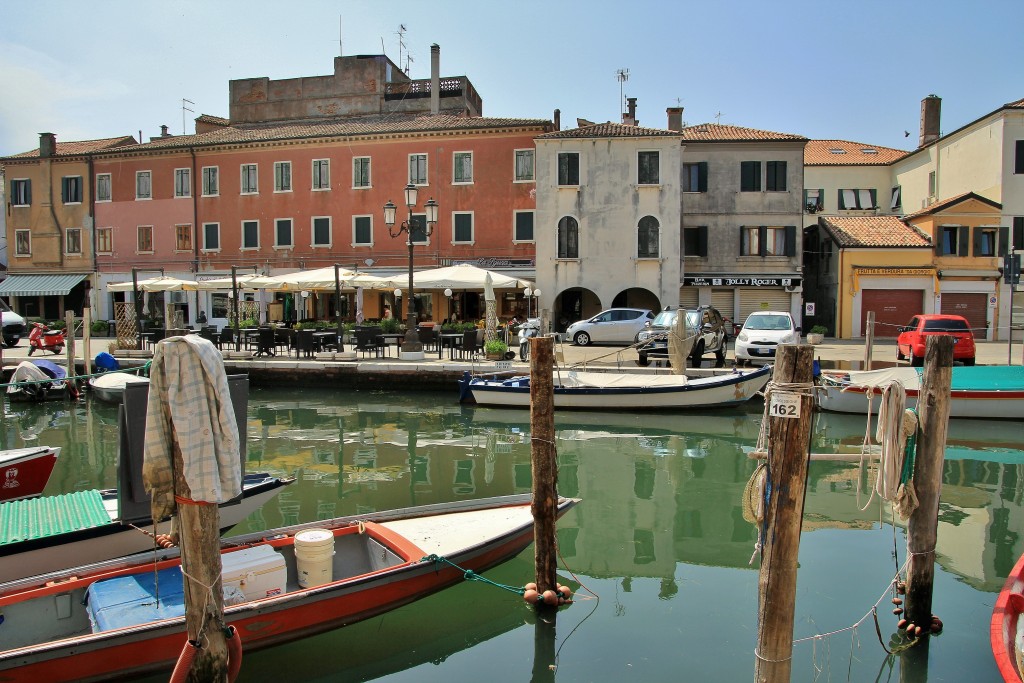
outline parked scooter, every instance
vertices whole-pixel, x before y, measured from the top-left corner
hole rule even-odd
[[[539,318],[529,318],[520,326],[518,334],[519,340],[519,350],[520,360],[525,361],[529,359],[529,338],[533,337],[538,335],[541,326],[541,322]]]
[[[28,355],[31,356],[37,349],[42,350],[48,350],[55,354],[61,353],[65,346],[65,335],[63,330],[50,330],[44,323],[34,322],[28,338],[29,344]]]

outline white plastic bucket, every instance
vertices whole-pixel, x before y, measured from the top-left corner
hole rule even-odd
[[[334,535],[331,531],[324,529],[309,529],[297,533],[294,538],[294,545],[299,585],[305,588],[314,587],[331,582],[333,578]]]

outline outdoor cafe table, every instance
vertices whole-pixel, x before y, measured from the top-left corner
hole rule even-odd
[[[385,347],[392,344],[398,349],[401,347],[401,342],[406,337],[405,333],[388,333],[376,335],[383,340]]]
[[[463,333],[442,333],[439,338],[438,349],[438,355],[439,361],[442,357],[443,348],[447,346],[449,349],[449,358],[452,359],[456,345],[456,340],[463,338]]]
[[[342,350],[341,344],[337,344],[339,338],[336,330],[332,331],[325,331],[315,332],[313,335],[315,351],[323,351],[325,346],[332,342],[338,345],[338,351]]]

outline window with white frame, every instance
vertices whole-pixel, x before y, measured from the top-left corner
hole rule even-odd
[[[201,251],[208,252],[220,251],[221,247],[220,236],[220,227],[219,223],[214,222],[212,223],[204,223],[202,231],[202,240]]]
[[[65,238],[64,251],[65,255],[74,256],[80,256],[82,253],[82,232],[81,228],[67,228],[65,231]]]
[[[180,224],[175,226],[175,250],[181,252],[191,252],[193,247],[193,233],[191,224]]]
[[[241,249],[246,250],[259,249],[260,245],[259,234],[259,220],[242,220],[242,242]]]
[[[101,173],[96,175],[96,202],[108,202],[112,200],[111,173]]]
[[[535,150],[531,149],[518,149],[514,151],[514,182],[531,182],[535,181]]]
[[[426,224],[426,214],[412,214],[410,221],[411,232],[410,233],[410,240],[415,244],[421,244],[425,245],[429,243],[425,228]]]
[[[469,184],[473,182],[473,156],[472,152],[455,152],[453,155],[453,184]]]
[[[427,154],[409,154],[409,183],[415,185],[426,185],[428,176],[427,158]]]
[[[11,192],[10,202],[14,206],[29,206],[31,203],[31,179],[12,179],[10,184]]]
[[[258,170],[256,164],[242,164],[240,167],[240,194],[258,194]]]
[[[136,171],[136,192],[135,196],[136,200],[147,200],[152,198],[151,179],[151,171]]]
[[[658,258],[659,254],[660,236],[660,225],[658,220],[654,217],[649,215],[641,218],[638,224],[638,243],[637,258]]]
[[[62,202],[65,204],[80,204],[82,201],[82,189],[83,187],[82,176],[64,176],[62,179]]]
[[[824,210],[824,195],[825,193],[823,188],[816,189],[804,189],[804,208],[807,213],[813,214]]]
[[[557,258],[564,259],[575,259],[579,258],[579,235],[578,222],[572,217],[566,216],[559,220],[557,232]]]
[[[658,151],[639,151],[637,154],[637,184],[642,185],[655,185],[660,184],[660,156]]]
[[[184,198],[191,197],[191,169],[187,168],[180,168],[174,170],[174,196],[177,198]]]
[[[151,225],[137,226],[137,245],[136,249],[137,253],[153,253],[153,228]]]
[[[580,181],[579,164],[579,153],[575,152],[560,152],[557,156],[558,169],[557,178],[557,184],[560,186],[578,186]]]
[[[202,192],[203,196],[219,196],[219,167],[215,166],[202,168]]]
[[[332,243],[332,219],[328,216],[311,217],[311,247],[330,247]]]
[[[452,212],[453,238],[453,243],[473,243],[474,239],[474,235],[473,231],[474,225],[474,217],[473,212]]]
[[[838,192],[838,208],[841,210],[872,210],[878,208],[877,203],[877,190],[871,189],[840,189]]]
[[[275,248],[290,248],[294,246],[292,220],[288,218],[275,219]]]
[[[31,256],[31,231],[28,229],[15,229],[15,256]]]
[[[330,159],[314,159],[312,162],[312,190],[330,190]]]
[[[109,227],[104,227],[96,229],[96,250],[97,254],[105,255],[109,255],[113,253],[113,228]]]
[[[274,162],[274,192],[292,192],[292,167],[291,162]]]
[[[535,212],[532,210],[518,210],[514,212],[514,223],[513,242],[534,242],[534,228]]]
[[[353,246],[372,246],[373,242],[372,235],[372,216],[353,216]]]
[[[367,188],[371,187],[371,157],[366,156],[362,157],[353,157],[353,179],[352,188]]]

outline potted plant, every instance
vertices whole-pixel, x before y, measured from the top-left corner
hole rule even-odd
[[[94,320],[90,326],[91,333],[100,336],[106,336],[109,331],[109,322],[106,320]]]
[[[505,355],[508,350],[508,346],[502,341],[498,339],[493,339],[486,342],[484,346],[484,350],[486,358],[494,360],[500,360],[504,359]]]
[[[396,318],[385,318],[380,321],[380,326],[382,334],[391,334],[399,332],[401,324]]]
[[[822,343],[824,341],[824,337],[828,330],[824,325],[814,325],[807,334],[807,342],[813,345]]]

